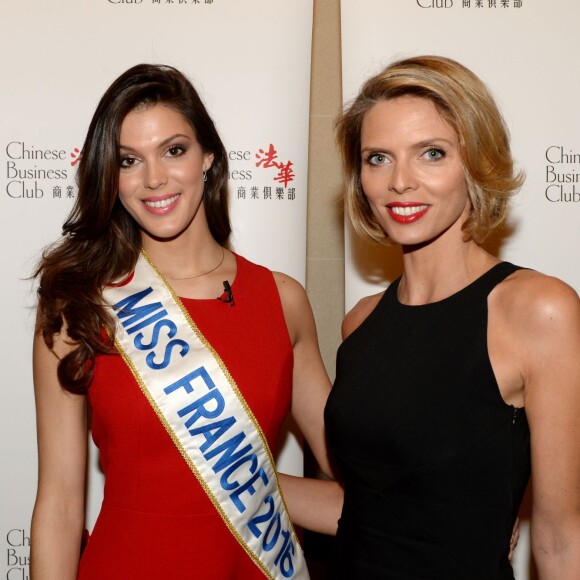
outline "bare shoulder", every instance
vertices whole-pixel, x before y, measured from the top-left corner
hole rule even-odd
[[[530,331],[536,333],[559,327],[577,326],[580,322],[580,300],[575,290],[570,286],[559,279],[530,270],[518,270],[499,285],[494,292],[493,304],[505,319],[517,325],[519,329],[526,332]]]
[[[308,304],[308,300],[305,289],[300,282],[288,275],[280,272],[272,272],[283,306],[294,307],[300,308],[300,305]]]
[[[276,283],[281,302],[285,320],[292,344],[295,346],[303,336],[309,332],[314,328],[313,313],[304,287],[295,279],[283,273],[277,272],[273,272],[274,279]]]
[[[569,347],[580,348],[580,299],[573,288],[559,279],[529,270],[518,270],[496,287],[490,296],[489,303],[490,321],[504,338],[504,343],[509,348],[513,347],[519,361],[522,376],[529,376],[531,369],[538,369],[538,364],[546,365],[546,358],[559,358]]]
[[[375,308],[384,294],[384,290],[382,292],[362,298],[346,315],[342,324],[342,336],[343,340],[359,327]]]

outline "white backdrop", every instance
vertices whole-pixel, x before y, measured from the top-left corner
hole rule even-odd
[[[470,68],[490,86],[503,112],[511,132],[513,155],[527,174],[526,185],[514,201],[511,216],[511,235],[494,242],[494,249],[501,258],[559,277],[580,291],[580,227],[580,116],[577,111],[580,80],[577,74],[578,42],[577,24],[580,18],[580,4],[573,0],[365,0],[341,0],[342,32],[343,90],[345,101],[352,100],[363,81],[395,59],[420,54],[437,54],[453,58]],[[346,301],[347,311],[363,296],[377,292],[402,272],[398,253],[361,244],[350,235],[347,240]],[[528,541],[524,534],[519,546],[515,566],[517,580],[528,579],[526,556]]]
[[[3,78],[2,107],[0,113],[0,227],[3,248],[1,300],[5,307],[5,330],[1,339],[2,386],[0,393],[0,445],[3,453],[0,474],[0,577],[15,580],[28,578],[29,524],[36,486],[36,446],[30,354],[34,317],[33,283],[28,280],[43,246],[57,238],[75,194],[74,163],[94,109],[105,88],[123,71],[140,61],[174,65],[190,77],[215,120],[230,157],[230,186],[234,249],[254,261],[289,274],[305,283],[305,225],[312,0],[82,0],[3,0],[0,49]],[[91,460],[88,524],[91,528],[100,504],[102,483],[94,448]],[[280,462],[286,471],[301,472],[301,456],[296,442],[291,440]],[[266,155],[272,162],[259,161]]]

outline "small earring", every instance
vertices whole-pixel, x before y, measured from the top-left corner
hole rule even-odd
[[[203,181],[206,182],[207,182],[207,172],[205,168],[203,168]]]

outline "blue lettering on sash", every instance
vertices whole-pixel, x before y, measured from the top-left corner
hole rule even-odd
[[[113,306],[113,310],[117,312],[117,316],[129,336],[153,323],[154,325],[150,342],[145,344],[143,333],[138,333],[134,338],[134,346],[141,351],[150,350],[157,346],[160,332],[163,327],[168,328],[168,338],[172,339],[178,330],[175,323],[166,317],[168,313],[160,302],[137,306],[140,301],[151,293],[153,289],[149,287],[123,299]],[[169,365],[173,350],[179,347],[179,353],[182,358],[189,352],[190,347],[188,343],[180,339],[169,340],[165,347],[162,360],[157,362],[155,352],[150,352],[145,358],[146,363],[152,370],[160,370],[165,368]]]
[[[232,490],[240,486],[239,481],[230,482],[229,477],[242,465],[249,462],[251,464],[249,468],[250,474],[254,474],[258,465],[258,459],[255,453],[243,457],[233,464],[228,467],[221,476],[220,481],[221,485],[224,490]]]
[[[242,449],[234,453],[238,446],[246,437],[245,432],[240,432],[224,443],[204,454],[205,459],[209,460],[212,459],[221,453],[224,453],[213,466],[212,469],[216,474],[230,465],[245,455],[252,450],[252,445],[248,444]]]
[[[213,389],[185,407],[177,412],[181,418],[190,413],[192,414],[185,423],[185,427],[189,429],[200,417],[211,418],[215,418],[222,414],[225,407],[225,401],[221,393],[217,389]],[[210,401],[214,401],[213,409],[209,409],[204,405]]]
[[[247,492],[253,496],[256,490],[253,485],[259,477],[265,486],[269,483],[269,479],[261,466],[255,474],[246,482],[235,489],[230,495],[230,497],[237,508],[242,514],[245,511],[246,507],[240,499],[239,500],[241,494]]]
[[[279,567],[282,574],[285,578],[291,578],[294,573],[294,565],[292,558],[295,553],[294,543],[292,540],[292,535],[290,529],[282,529],[282,518],[281,511],[276,509],[275,501],[271,495],[267,495],[261,504],[268,506],[265,512],[255,513],[251,518],[247,524],[248,528],[253,535],[258,539],[262,538],[261,546],[267,552],[272,550],[277,546],[280,539],[282,540],[282,544],[279,548],[274,560],[274,564]]]
[[[126,328],[138,321],[158,310],[163,309],[163,305],[159,302],[137,307],[136,304],[151,293],[153,289],[149,287],[141,291],[135,293],[121,300],[112,307],[114,311],[118,311],[117,316],[122,322],[123,327]]]
[[[161,329],[164,327],[168,327],[167,337],[170,339],[174,338],[177,332],[177,326],[171,319],[163,319],[156,323],[152,332],[151,340],[148,344],[143,342],[143,334],[141,333],[135,336],[134,341],[135,346],[140,350],[149,350],[157,346]]]
[[[164,388],[164,393],[169,394],[182,387],[187,393],[193,393],[193,388],[191,383],[195,378],[200,377],[210,389],[215,388],[215,384],[209,375],[204,366],[200,366],[177,381]]]
[[[259,460],[250,443],[239,448],[246,438],[245,432],[238,433],[220,445],[211,449],[214,444],[236,421],[234,417],[228,417],[220,421],[210,423],[192,428],[200,419],[213,419],[219,417],[225,410],[225,399],[203,365],[163,389],[167,396],[179,389],[183,389],[188,393],[194,393],[193,382],[200,377],[209,391],[176,412],[180,418],[185,419],[184,424],[192,436],[203,434],[205,442],[199,447],[205,459],[209,461],[218,457],[211,469],[217,474],[224,470],[220,478],[220,486],[227,491],[233,491],[230,495],[232,501],[241,514],[246,508],[240,497],[244,492],[254,496],[256,489],[253,484],[260,478],[264,484],[268,484],[269,480],[263,468],[259,466]],[[237,480],[230,481],[234,473],[244,464],[249,464],[248,469],[251,476],[245,483],[241,483]]]
[[[202,453],[203,453],[221,437],[230,427],[236,423],[236,419],[233,417],[227,417],[227,418],[191,429],[189,431],[192,436],[203,434],[205,441],[199,448]]]
[[[142,320],[136,324],[126,329],[127,334],[130,335],[142,329],[163,318],[167,315],[167,311],[164,309],[156,312],[144,320]],[[125,326],[129,323],[128,322],[122,324]],[[148,308],[147,306],[142,308]]]
[[[180,339],[173,339],[165,346],[164,359],[160,362],[155,362],[155,352],[149,353],[146,358],[146,362],[149,367],[155,370],[164,369],[170,364],[171,354],[173,348],[181,347],[179,353],[182,358],[189,352],[189,344]]]

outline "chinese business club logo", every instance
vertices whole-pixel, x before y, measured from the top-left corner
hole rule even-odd
[[[233,192],[239,200],[285,200],[292,201],[296,199],[296,189],[293,183],[296,177],[293,161],[280,156],[278,150],[273,143],[269,143],[267,147],[258,147],[257,151],[243,150],[228,151],[228,158],[231,166],[229,176],[233,186]],[[243,164],[243,168],[237,168]]]
[[[5,546],[5,560],[7,567],[5,579],[9,580],[29,580],[30,548],[30,538],[27,530],[23,528],[13,528],[4,532]]]
[[[13,199],[71,199],[76,197],[76,185],[74,181],[74,171],[82,152],[76,147],[69,150],[62,148],[40,147],[21,140],[12,140],[3,147],[5,155],[2,186],[6,195]],[[230,165],[229,177],[234,193],[238,199],[287,200],[293,201],[296,197],[296,190],[293,183],[296,177],[293,160],[281,158],[276,147],[271,143],[266,147],[259,147],[254,151],[246,149],[228,151],[228,158]]]
[[[202,5],[200,4],[210,5],[214,3],[214,0],[107,0],[108,3],[112,4],[135,5],[149,4],[160,5]]]
[[[490,9],[503,8],[522,8],[524,1],[522,0],[416,0],[416,4],[421,8],[436,8],[449,9],[458,6],[462,8],[472,8],[481,9],[486,8]]]
[[[573,149],[558,145],[553,145],[546,148],[545,157],[547,162],[545,175],[546,181],[545,197],[550,202],[580,202],[580,153],[576,153]]]
[[[4,165],[5,193],[11,199],[70,198],[75,198],[74,169],[80,158],[80,152],[78,148],[70,150],[59,148],[49,148],[39,147],[23,141],[12,140],[4,147],[5,161]]]

